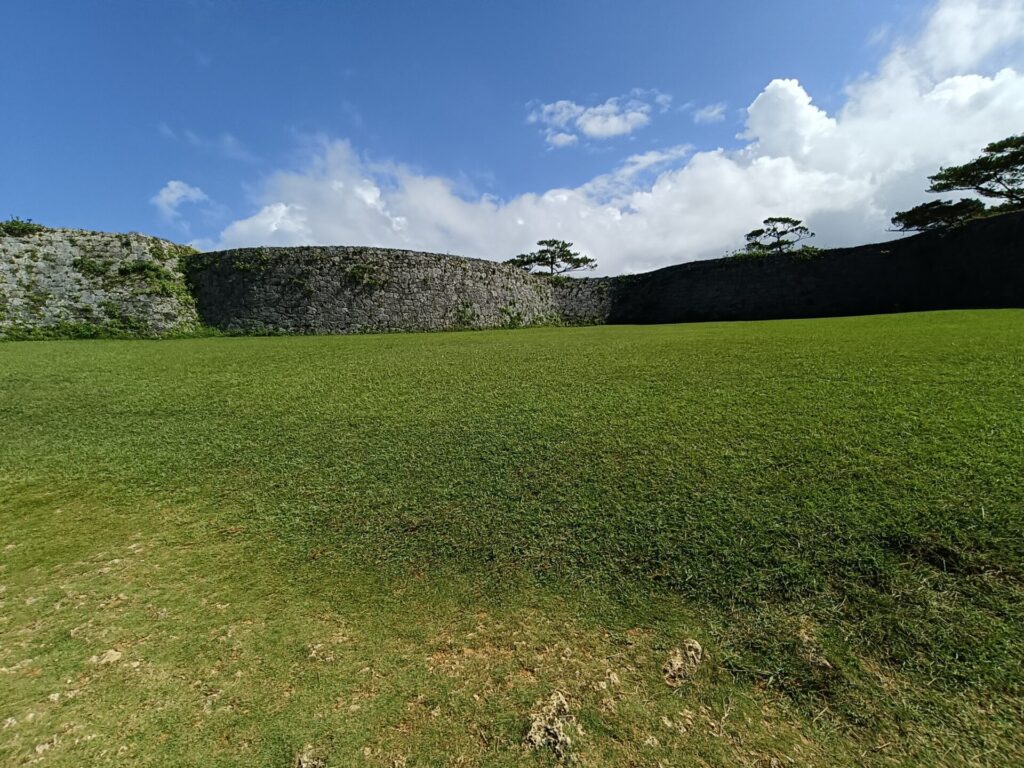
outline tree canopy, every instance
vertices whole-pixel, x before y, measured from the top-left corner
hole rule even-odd
[[[956,226],[983,214],[987,208],[983,202],[974,198],[966,198],[956,202],[940,200],[922,204],[906,211],[898,212],[891,219],[894,229],[905,232],[916,231],[920,232]]]
[[[965,164],[942,169],[930,178],[931,184],[929,191],[937,193],[964,190],[973,191],[984,197],[1001,200],[1011,204],[1015,208],[1024,207],[1024,133],[991,143],[984,150],[981,156]]]
[[[762,227],[747,233],[745,237],[747,244],[742,252],[749,255],[760,254],[786,253],[794,249],[798,243],[816,236],[799,220],[788,217],[768,217],[762,223]]]
[[[530,272],[546,273],[552,276],[578,270],[591,270],[597,267],[597,262],[592,258],[581,254],[572,250],[573,243],[555,239],[537,241],[540,248],[536,251],[518,255],[504,263],[522,268]]]

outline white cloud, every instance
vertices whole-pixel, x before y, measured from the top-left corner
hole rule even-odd
[[[927,68],[926,74],[936,77],[945,76],[982,63],[987,57],[1024,36],[1024,4],[1019,0],[948,0],[939,3],[931,15],[917,44],[905,54],[909,59]]]
[[[673,99],[671,95],[658,92],[655,92],[654,96],[654,100],[662,113],[670,110]]]
[[[694,122],[698,124],[708,124],[721,122],[725,119],[726,107],[726,103],[718,103],[705,106],[697,110],[694,114]]]
[[[641,102],[632,101],[621,105],[617,99],[611,99],[601,105],[585,109],[575,122],[577,127],[586,137],[601,139],[625,135],[645,126],[650,122],[650,106]]]
[[[578,142],[578,137],[573,134],[562,132],[549,132],[546,138],[547,142],[554,147],[559,148],[569,146]]]
[[[642,179],[673,165],[691,153],[694,148],[690,145],[680,145],[663,150],[654,150],[628,157],[622,164],[610,173],[600,175],[578,188],[594,201],[613,202],[626,196],[636,188]]]
[[[566,129],[585,109],[570,100],[561,100],[556,102],[541,105],[540,109],[535,109],[528,117],[529,122],[540,122],[553,129]]]
[[[221,235],[222,241],[237,243],[257,243],[271,245],[288,245],[317,242],[315,236],[309,227],[306,215],[302,206],[282,203],[274,203],[264,207],[255,215],[247,219],[237,221],[228,226]]]
[[[266,176],[257,196],[258,212],[225,228],[218,239],[221,247],[262,244],[375,244],[503,259],[528,249],[541,237],[569,239],[600,262],[599,274],[644,270],[689,260],[718,256],[742,243],[742,234],[770,215],[790,215],[805,219],[819,234],[819,245],[843,245],[882,239],[892,213],[926,199],[927,176],[942,166],[967,161],[990,141],[1020,132],[1024,123],[1024,28],[1017,22],[1019,4],[990,0],[940,0],[917,39],[897,45],[881,62],[876,73],[849,87],[844,106],[831,115],[818,107],[796,79],[773,79],[748,107],[742,146],[736,150],[693,151],[685,146],[638,154],[583,185],[499,200],[491,196],[462,197],[453,180],[418,173],[400,164],[370,164],[346,141],[322,138],[313,144],[303,167]],[[538,107],[535,120],[556,134],[580,135],[578,120],[586,109],[570,101]],[[949,72],[936,52],[949,48],[958,67]],[[1000,19],[999,47],[991,44],[992,25]],[[990,68],[992,59],[1018,67]],[[963,31],[948,20],[964,20]]]
[[[542,124],[547,144],[557,148],[569,146],[576,143],[580,135],[592,139],[601,140],[630,134],[650,123],[653,102],[663,113],[671,106],[672,97],[655,90],[634,89],[629,95],[611,98],[600,104],[586,107],[569,100],[563,100],[541,105],[533,109],[527,118],[528,122]]]
[[[207,195],[199,188],[178,180],[172,180],[167,182],[161,190],[150,199],[150,203],[157,207],[163,217],[168,220],[174,220],[178,218],[180,206],[186,203],[196,203],[208,201]]]
[[[837,129],[837,121],[812,104],[812,100],[797,80],[789,79],[776,79],[769,84],[747,109],[746,130],[737,137],[753,141],[748,151],[775,157],[805,157],[810,150],[821,142],[834,135]]]

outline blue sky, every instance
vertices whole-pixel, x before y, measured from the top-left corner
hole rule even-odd
[[[0,121],[0,216],[17,215],[55,226],[142,231],[204,246],[359,241],[504,258],[543,236],[573,237],[620,271],[714,255],[770,213],[808,216],[825,242],[883,238],[888,203],[902,201],[940,159],[960,157],[1024,124],[1005,102],[1019,92],[1021,3],[1008,0],[712,3],[575,1],[571,2],[206,2],[75,2],[7,0],[0,60],[5,93]],[[955,78],[982,77],[968,97],[984,90],[999,108],[917,158],[907,177],[885,182],[900,194],[858,189],[879,173],[814,158],[864,152],[846,125],[875,103],[875,122],[864,118],[863,135],[874,134],[899,104],[881,104],[903,81],[887,73],[896,58],[921,81],[905,100],[920,111],[937,88],[969,88]],[[667,191],[702,180],[719,209],[738,201],[729,221],[697,212],[694,189],[674,199]],[[799,192],[799,181],[819,183],[821,174],[834,174],[835,200]],[[735,166],[759,176],[738,194],[720,188]],[[770,176],[799,174],[791,197],[775,194]],[[682,237],[672,227],[671,211],[688,231],[706,220],[709,235]],[[938,53],[963,44],[953,67],[935,65]],[[733,165],[704,169],[719,148]],[[761,97],[760,118],[747,110]]]

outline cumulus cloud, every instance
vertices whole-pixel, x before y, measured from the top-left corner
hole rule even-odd
[[[936,77],[946,76],[976,65],[997,51],[1019,40],[1024,34],[1024,4],[1017,0],[950,0],[940,3],[930,17],[924,31],[916,45],[905,53],[907,58],[926,70],[926,74]]]
[[[216,245],[375,244],[502,259],[531,248],[540,237],[569,239],[600,262],[598,274],[645,270],[683,261],[718,256],[742,243],[742,234],[770,215],[789,215],[804,219],[819,235],[820,245],[841,245],[883,239],[892,213],[926,199],[927,176],[941,166],[963,162],[977,155],[987,142],[1020,132],[1024,122],[1024,29],[1019,2],[992,0],[940,0],[916,39],[895,44],[873,73],[847,89],[845,104],[831,115],[818,106],[797,79],[774,79],[750,102],[739,149],[696,151],[685,145],[636,154],[583,185],[520,195],[511,199],[459,196],[455,181],[414,171],[403,165],[370,163],[346,141],[323,137],[312,143],[300,167],[268,175],[257,192],[257,212],[224,228]],[[585,109],[572,102],[557,102],[537,108],[537,122],[559,134],[586,136],[578,122]],[[937,53],[945,48],[952,53],[948,62]]]
[[[796,79],[776,79],[769,84],[747,109],[746,130],[738,136],[753,142],[747,150],[754,153],[776,157],[805,157],[810,149],[836,133],[838,122],[812,103],[811,98]]]
[[[179,215],[179,207],[184,204],[205,202],[209,200],[208,196],[199,188],[178,180],[172,180],[167,182],[161,190],[150,199],[150,203],[156,207],[164,218],[169,221],[177,219]]]
[[[537,106],[529,113],[528,122],[542,125],[547,144],[556,148],[569,146],[576,143],[580,135],[590,139],[601,140],[630,134],[650,123],[651,115],[654,105],[661,111],[667,110],[671,104],[672,96],[653,90],[634,89],[628,96],[614,97],[594,106],[583,106],[571,100],[562,100]]]
[[[708,124],[721,122],[725,119],[726,113],[726,103],[717,103],[708,105],[696,110],[693,118],[695,123],[700,124]]]

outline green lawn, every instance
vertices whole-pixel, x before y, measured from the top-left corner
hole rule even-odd
[[[567,754],[581,766],[1024,765],[1024,311],[1006,310],[753,323],[517,330],[413,335],[0,343],[0,765],[335,766],[552,765],[555,751],[524,743],[533,712],[558,690],[575,716]],[[665,684],[661,665],[692,637],[706,652],[677,688]]]

